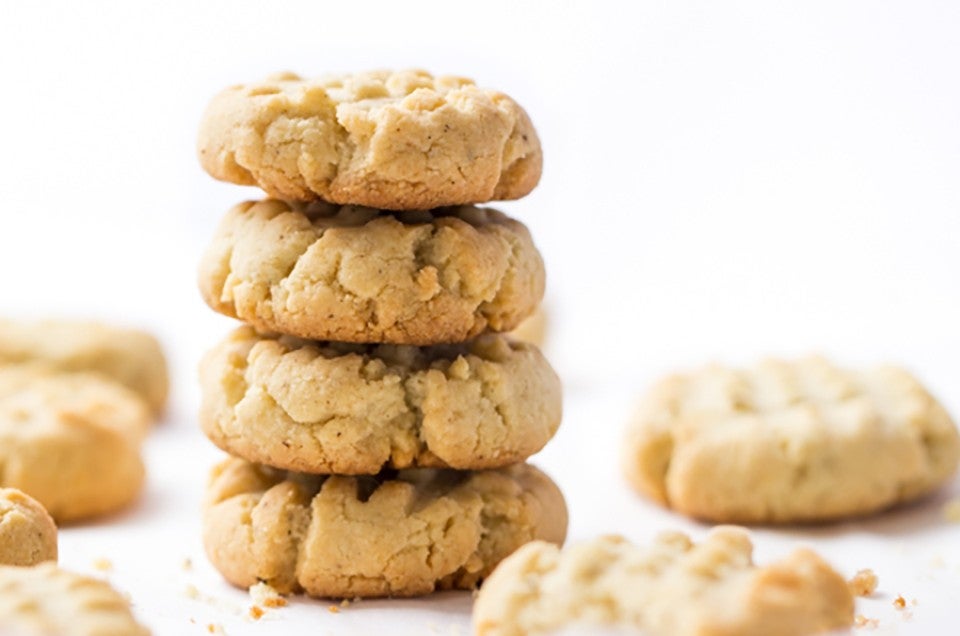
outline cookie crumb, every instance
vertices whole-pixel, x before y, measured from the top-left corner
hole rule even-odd
[[[249,614],[252,619],[258,620],[264,615],[264,611],[258,605],[254,605],[250,607]]]
[[[902,595],[898,595],[893,601],[893,605],[896,609],[901,610],[906,608],[906,601]]]
[[[97,570],[103,572],[109,572],[113,570],[113,563],[109,559],[102,557],[93,560],[93,567]]]
[[[272,608],[277,608],[287,606],[287,601],[273,587],[264,582],[259,582],[249,588],[249,594],[256,605]]]
[[[189,558],[184,558],[181,564],[181,566],[182,570],[187,571],[188,571],[192,570],[193,564],[192,565],[192,560]]]
[[[960,498],[956,498],[946,503],[943,508],[943,516],[948,521],[960,523]]]
[[[867,597],[872,595],[876,590],[878,583],[878,576],[870,569],[860,569],[848,582],[848,586],[852,594],[861,597]]]
[[[198,588],[192,584],[190,584],[185,588],[184,593],[186,597],[194,600],[199,599],[200,595]]]
[[[351,603],[352,602],[348,599],[343,599],[340,604],[340,607],[345,608],[349,607]]]
[[[855,616],[854,623],[855,628],[862,628],[870,630],[876,630],[879,626],[879,619],[869,618],[859,614]]]
[[[207,625],[207,631],[212,634],[226,635],[226,633],[221,625],[211,623]]]
[[[336,614],[340,612],[340,608],[338,606],[334,605],[330,605],[327,610],[331,613]]]

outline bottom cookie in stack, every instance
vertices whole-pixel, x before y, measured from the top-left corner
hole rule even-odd
[[[562,493],[546,475],[527,463],[486,471],[411,469],[358,477],[311,475],[278,470],[231,457],[214,469],[206,498],[203,525],[204,545],[211,561],[230,583],[246,588],[262,580],[282,593],[301,592],[320,597],[352,597],[417,596],[439,589],[472,589],[502,560],[522,545],[535,539],[561,544],[566,536],[567,512]]]

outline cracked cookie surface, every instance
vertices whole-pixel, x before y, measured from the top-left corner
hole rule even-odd
[[[794,361],[768,360],[746,370],[711,366],[695,372],[671,376],[656,384],[643,400],[626,436],[624,464],[629,481],[642,493],[685,514],[718,522],[779,523],[828,520],[870,513],[923,496],[947,481],[957,468],[960,448],[957,429],[944,407],[907,371],[890,365],[856,371],[839,368],[821,357],[813,357]]]
[[[428,469],[393,471],[376,476],[317,476],[276,470],[230,457],[214,469],[205,502],[203,537],[209,559],[229,582],[244,589],[262,580],[282,593],[305,592],[311,596],[340,598],[424,595],[438,589],[471,589],[490,572],[498,562],[525,543],[536,539],[561,544],[566,534],[567,512],[561,492],[542,472],[524,463],[497,470],[470,472]]]
[[[753,563],[751,542],[743,528],[718,527],[697,545],[682,533],[663,533],[649,546],[636,546],[619,537],[602,537],[561,551],[557,546],[541,542],[530,542],[504,561],[483,584],[474,607],[473,620],[475,636],[533,636],[549,634],[566,625],[617,627],[653,636],[804,636],[852,626],[854,617],[854,601],[844,578],[812,551],[802,548],[774,564],[760,568]]]
[[[276,75],[258,83],[232,86],[218,94],[209,105],[201,123],[197,152],[202,166],[213,178],[244,185],[257,185],[273,197],[294,200],[319,200],[389,209],[419,209],[518,198],[530,192],[540,179],[542,160],[540,142],[527,114],[508,95],[475,86],[471,80],[455,77],[435,77],[423,71],[379,71],[306,80],[289,73]]]
[[[53,520],[41,504],[21,491],[13,488],[0,488],[0,565],[21,566],[31,566],[46,561],[57,561],[57,529]]]
[[[204,299],[215,311],[242,320],[264,332],[276,332],[318,340],[425,345],[466,340],[486,330],[509,331],[534,311],[543,296],[545,281],[543,261],[524,225],[492,209],[468,207],[391,214],[368,208],[319,203],[303,204],[266,200],[241,204],[228,211],[201,262],[198,282]]]
[[[0,633],[21,636],[45,636],[53,634],[68,634],[72,636],[149,636],[150,632],[136,621],[131,611],[129,602],[106,582],[63,570],[50,562],[33,567],[0,566]]]
[[[121,385],[96,374],[54,373],[31,368],[0,367],[0,487],[18,488],[39,501],[58,522],[71,521],[119,510],[140,494],[145,470],[140,457],[140,445],[150,426],[150,413],[143,400]]]
[[[0,365],[13,364],[39,365],[56,371],[75,372],[95,372],[117,381],[141,396],[155,413],[161,411],[167,398],[169,381],[164,354],[156,338],[143,331],[94,322],[62,319],[33,321],[15,320],[0,320]]]
[[[260,336],[250,327],[239,328],[205,356],[200,368],[202,403],[199,423],[209,438],[223,450],[245,459],[279,468],[313,473],[376,474],[383,468],[438,467],[473,469],[500,467],[525,459],[545,446],[560,425],[562,406],[560,380],[536,347],[496,334],[486,334],[464,344],[423,347],[400,345],[366,345],[305,341],[286,336]]]

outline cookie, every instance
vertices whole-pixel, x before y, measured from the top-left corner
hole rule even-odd
[[[203,168],[214,178],[244,185],[257,185],[274,197],[293,200],[319,200],[389,209],[420,209],[519,198],[530,192],[539,181],[542,162],[540,142],[527,114],[508,95],[476,87],[471,80],[448,76],[434,77],[421,70],[395,72],[379,71],[306,80],[289,73],[272,76],[260,83],[232,86],[215,97],[204,114],[199,133],[198,154]]]
[[[46,561],[57,561],[57,529],[53,520],[40,503],[16,489],[8,488],[0,488],[0,565],[31,566]]]
[[[0,486],[20,489],[39,501],[58,522],[72,521],[118,510],[133,500],[141,490],[144,475],[139,446],[150,425],[150,413],[143,400],[123,386],[96,374],[47,373],[30,368],[8,367],[0,369]]]
[[[652,636],[803,636],[853,626],[854,601],[844,579],[816,554],[808,549],[798,549],[786,558],[763,568],[753,564],[751,543],[743,528],[717,527],[696,546],[682,533],[664,533],[650,546],[635,546],[619,537],[604,537],[561,551],[557,546],[542,542],[528,543],[500,564],[481,589],[474,608],[473,621],[475,636],[531,636],[553,633],[565,625],[608,626]]]
[[[100,373],[124,385],[142,397],[156,413],[162,410],[168,394],[168,377],[166,361],[158,341],[146,332],[87,321],[61,320],[21,321],[0,320],[0,365],[13,364],[37,364],[61,371],[90,371]]]
[[[510,331],[535,309],[543,295],[545,278],[542,260],[525,226],[491,209],[468,207],[387,214],[369,208],[339,207],[321,203],[305,205],[269,200],[239,204],[227,213],[201,262],[199,281],[202,296],[212,309],[257,327],[260,331],[281,333],[318,340],[425,345],[466,340],[486,330]]]
[[[127,600],[106,582],[60,569],[53,563],[46,563],[33,567],[18,567],[0,566],[0,633],[27,636],[69,635],[74,636],[148,636],[150,632],[135,620]]]
[[[521,322],[519,326],[510,332],[510,337],[530,343],[540,348],[543,347],[546,339],[548,324],[548,319],[546,311],[541,304],[532,315]]]
[[[528,541],[538,539],[561,544],[566,534],[567,514],[562,494],[547,476],[524,463],[497,470],[474,472],[425,469],[386,472],[378,476],[317,476],[279,471],[231,457],[214,469],[205,502],[203,540],[210,560],[229,582],[244,589],[262,580],[281,593],[302,592],[319,597],[406,597],[426,594],[438,589],[468,589],[474,587],[502,559]]]
[[[377,474],[382,468],[437,467],[472,469],[499,467],[521,461],[540,450],[559,428],[562,408],[560,381],[536,347],[491,333],[461,344],[418,347],[399,345],[365,345],[297,340],[292,337],[260,336],[250,327],[239,328],[206,355],[200,366],[202,402],[200,420],[203,430],[214,443],[232,455],[279,468],[312,473]]]
[[[871,513],[927,494],[943,483],[956,471],[960,449],[957,429],[944,408],[906,370],[888,365],[857,371],[841,369],[824,359],[816,357],[794,361],[768,360],[748,369],[730,369],[716,366],[664,379],[647,394],[627,435],[625,465],[628,478],[640,492],[687,515],[719,522],[762,523],[813,522]]]

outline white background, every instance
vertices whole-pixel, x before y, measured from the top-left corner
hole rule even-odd
[[[208,621],[223,624],[231,634],[254,629],[239,616],[248,600],[221,584],[200,553],[197,509],[206,471],[217,455],[196,430],[195,362],[232,324],[206,309],[195,290],[194,267],[220,216],[235,202],[259,196],[256,190],[214,182],[201,171],[193,153],[196,127],[206,101],[224,86],[288,69],[304,74],[409,66],[468,76],[512,95],[527,108],[543,139],[546,162],[540,188],[521,201],[497,205],[529,224],[547,261],[551,331],[547,351],[568,388],[562,432],[537,460],[568,492],[573,540],[615,530],[641,541],[666,528],[706,529],[659,510],[627,492],[614,465],[617,442],[636,394],[662,372],[711,360],[748,361],[760,355],[825,352],[844,362],[900,361],[916,371],[957,414],[960,405],[960,4],[948,2],[623,2],[487,3],[416,2],[0,3],[0,261],[2,314],[91,316],[150,328],[162,337],[173,364],[175,394],[168,417],[148,446],[150,485],[140,506],[124,516],[62,533],[62,563],[86,571],[96,557],[109,556],[117,565],[110,578],[131,592],[139,613],[159,634],[200,633]],[[882,595],[858,610],[880,619],[884,633],[950,634],[948,618],[960,601],[960,527],[945,525],[938,512],[949,492],[926,504],[850,525],[758,532],[759,558],[783,554],[799,541],[815,545],[848,574],[867,566],[880,573]],[[269,615],[270,625],[310,625],[311,633],[355,633],[385,618],[398,633],[466,633],[469,597],[455,595],[415,602],[362,603],[335,615],[308,601]],[[889,606],[900,593],[919,602],[906,621]],[[182,594],[189,583],[218,600],[194,601]],[[195,563],[190,573],[179,568],[186,555]]]

